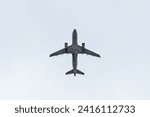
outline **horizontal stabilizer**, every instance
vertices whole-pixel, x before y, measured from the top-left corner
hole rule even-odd
[[[84,75],[84,73],[82,71],[78,70],[75,72],[78,74]]]
[[[83,75],[85,74],[81,71],[77,69],[75,72],[73,69],[69,71],[66,73],[66,75],[71,74],[75,74],[73,75],[79,74]]]
[[[75,71],[71,70],[67,72],[66,75],[71,74],[75,73],[73,72]]]

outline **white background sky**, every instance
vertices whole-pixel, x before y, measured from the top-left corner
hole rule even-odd
[[[150,99],[150,19],[150,0],[0,0],[0,99]],[[76,78],[72,75],[65,76],[66,72],[72,69],[72,60],[71,55],[65,55],[49,58],[49,54],[63,48],[65,42],[72,43],[71,40],[72,32],[75,27],[78,32],[78,40],[80,45],[84,41],[87,48],[98,53],[103,57],[101,59],[85,55],[79,55],[78,69],[86,73],[84,76],[77,75]]]

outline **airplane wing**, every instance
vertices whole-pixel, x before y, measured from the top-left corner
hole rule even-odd
[[[64,49],[66,48],[62,49],[58,51],[51,54],[50,55],[49,57],[60,55],[66,53],[66,49]]]
[[[83,50],[83,47],[79,46],[78,47],[78,53],[90,55],[97,57],[100,57],[100,55],[92,51],[85,48]]]
[[[100,55],[87,49],[85,47],[83,53],[87,54],[88,55],[97,56],[95,57],[100,57]]]

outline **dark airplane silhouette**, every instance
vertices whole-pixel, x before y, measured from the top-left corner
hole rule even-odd
[[[68,43],[65,43],[65,48],[58,51],[54,53],[50,54],[49,58],[50,57],[55,56],[66,53],[67,54],[72,54],[72,61],[73,69],[67,72],[66,75],[69,74],[74,74],[75,77],[77,75],[75,74],[80,74],[84,75],[85,74],[81,71],[77,69],[77,60],[78,54],[85,54],[94,56],[99,57],[100,57],[100,55],[85,48],[85,43],[82,43],[82,46],[78,45],[77,34],[76,28],[75,30],[74,28],[72,35],[72,45],[68,46]]]

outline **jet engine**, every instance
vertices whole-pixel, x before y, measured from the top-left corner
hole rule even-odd
[[[67,49],[68,45],[68,43],[63,44],[65,45],[65,49]]]
[[[85,47],[85,43],[82,43],[82,51],[84,52]]]
[[[82,47],[84,50],[85,46],[85,43],[82,43]]]
[[[65,50],[67,54],[69,52],[67,51],[68,49],[67,50],[68,46],[68,43],[63,44],[65,45]]]

